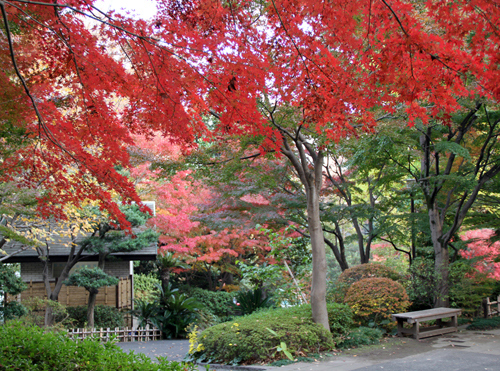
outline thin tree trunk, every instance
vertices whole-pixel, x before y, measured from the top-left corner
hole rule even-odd
[[[94,323],[94,313],[98,291],[99,290],[91,290],[89,293],[88,305],[87,312],[87,324],[88,328],[93,328],[95,327]]]
[[[435,270],[437,286],[434,301],[434,307],[449,307],[449,285],[448,281],[449,275],[449,254],[447,244],[442,241],[443,232],[440,218],[436,207],[429,209],[429,216],[432,244],[433,242],[435,257]]]
[[[327,269],[323,230],[321,224],[319,210],[319,195],[314,187],[310,187],[307,197],[307,207],[309,232],[311,237],[312,259],[313,270],[312,273],[312,280],[311,303],[313,321],[324,326],[328,330],[330,330],[328,319],[328,314],[326,306],[326,275]]]

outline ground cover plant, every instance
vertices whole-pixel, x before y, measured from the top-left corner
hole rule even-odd
[[[352,314],[348,306],[341,304],[328,304],[330,327],[333,333],[329,333],[323,326],[313,323],[310,305],[305,305],[287,308],[278,308],[258,311],[231,321],[214,326],[194,335],[190,335],[191,349],[191,358],[199,362],[238,364],[250,364],[260,362],[266,362],[286,358],[292,358],[335,348],[335,341],[340,341],[349,330],[352,323]]]
[[[467,326],[466,330],[487,330],[496,329],[500,328],[500,317],[494,317],[490,318],[477,318],[473,320],[471,324]]]
[[[102,344],[98,340],[88,339],[77,342],[66,337],[64,333],[59,333],[45,330],[35,326],[26,326],[18,322],[12,322],[0,327],[0,370],[19,371],[23,370],[36,371],[40,370],[63,371],[71,370],[86,371],[103,371],[116,370],[139,371],[190,371],[197,368],[191,364],[175,362],[170,362],[163,358],[158,358],[159,363],[155,363],[143,354],[124,353],[121,349],[111,342]]]

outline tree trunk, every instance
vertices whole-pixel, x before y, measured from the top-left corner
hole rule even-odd
[[[312,259],[313,270],[312,273],[312,280],[311,303],[313,321],[324,326],[329,332],[330,330],[328,319],[328,314],[326,304],[326,275],[327,269],[323,230],[320,219],[319,206],[319,195],[315,187],[310,187],[307,193],[307,201],[308,223],[309,232],[311,237]]]
[[[98,295],[98,290],[91,290],[89,293],[88,305],[87,312],[87,327],[89,328],[93,328],[95,327],[94,322],[94,311],[96,303],[97,293]]]
[[[448,281],[449,273],[449,254],[446,241],[442,241],[443,231],[441,221],[436,207],[434,207],[429,209],[429,216],[432,244],[433,242],[435,257],[436,290],[434,301],[434,307],[449,307],[449,285]]]

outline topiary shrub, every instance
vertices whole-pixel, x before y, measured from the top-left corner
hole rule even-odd
[[[109,328],[124,327],[125,325],[124,319],[122,313],[116,308],[104,305],[96,305],[94,311],[95,328]],[[74,307],[66,307],[69,317],[65,322],[68,328],[82,328],[86,327],[87,321],[87,306],[78,306]]]
[[[286,357],[286,351],[293,356],[315,353],[335,347],[332,335],[321,326],[312,322],[311,308],[310,304],[296,307],[271,309],[261,312],[257,312],[230,322],[220,324],[207,329],[199,334],[191,334],[190,339],[193,359],[199,362],[239,364],[250,364],[260,362],[266,362]],[[341,311],[342,308],[337,306],[335,310]]]
[[[395,323],[391,320],[391,315],[395,313],[405,312],[411,304],[405,289],[401,284],[388,278],[376,278],[366,278],[354,283],[349,289],[345,297],[345,303],[348,304],[353,311],[355,321],[362,325],[379,326],[387,330],[393,328]]]
[[[344,271],[339,277],[336,283],[335,291],[332,297],[336,302],[343,302],[346,293],[352,284],[362,279],[369,278],[387,278],[396,281],[398,281],[403,277],[395,270],[382,264],[374,263],[370,263],[368,264],[363,264],[352,267]]]

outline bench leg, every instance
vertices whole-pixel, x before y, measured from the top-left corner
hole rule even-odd
[[[413,334],[415,339],[419,340],[420,336],[420,326],[419,321],[416,321],[413,326]]]
[[[404,335],[403,328],[404,330],[404,322],[403,320],[398,318],[397,321],[397,325],[398,337],[403,337]]]

